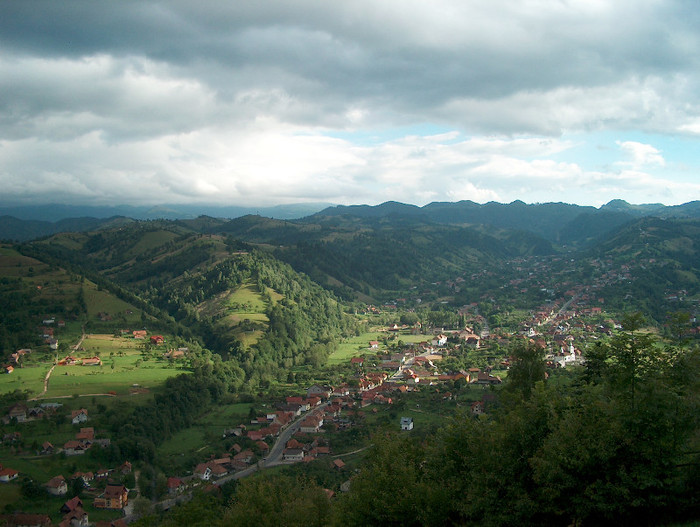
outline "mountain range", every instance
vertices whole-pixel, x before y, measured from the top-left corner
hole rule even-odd
[[[248,207],[203,207],[192,205],[171,205],[159,207],[78,207],[59,205],[0,207],[0,239],[25,241],[66,231],[88,231],[134,220],[167,219],[185,221],[196,230],[213,232],[219,229],[234,234],[244,231],[262,236],[265,231],[274,231],[277,241],[291,242],[302,234],[305,240],[311,231],[323,232],[324,228],[355,230],[359,227],[376,228],[389,222],[393,225],[401,223],[406,227],[429,224],[463,226],[484,226],[530,232],[554,244],[581,246],[591,245],[603,235],[624,224],[639,217],[650,216],[662,218],[700,218],[700,200],[676,206],[657,204],[632,205],[622,200],[614,200],[599,208],[561,203],[546,203],[526,204],[519,200],[508,204],[493,202],[482,204],[469,201],[451,202],[434,202],[422,207],[390,201],[379,205],[328,206],[324,204],[298,204],[259,209]]]

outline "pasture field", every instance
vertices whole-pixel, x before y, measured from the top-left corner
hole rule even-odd
[[[83,286],[83,293],[89,318],[93,319],[98,317],[98,313],[107,313],[115,320],[119,320],[127,326],[138,324],[141,319],[141,311],[130,304],[114,296],[107,291],[99,290],[96,284],[87,280]]]
[[[78,359],[99,356],[103,364],[99,366],[67,365],[56,365],[49,380],[48,391],[42,399],[69,397],[75,395],[109,394],[128,395],[136,383],[140,389],[149,389],[161,385],[167,378],[188,372],[180,364],[168,362],[154,357],[166,352],[166,346],[158,346],[149,354],[144,353],[143,341],[109,335],[89,334],[83,342],[81,351],[77,352],[70,350],[70,354]],[[29,389],[36,395],[42,392],[44,378],[52,364],[48,362],[16,369],[11,375],[0,375],[0,393],[7,393],[17,389]]]
[[[170,231],[160,230],[161,231],[156,231],[144,233],[135,245],[128,250],[126,254],[129,256],[138,256],[147,251],[151,251],[173,240],[179,236],[178,234]]]
[[[244,347],[249,347],[255,344],[263,334],[269,323],[269,319],[266,314],[267,304],[253,282],[248,280],[235,290],[226,292],[211,300],[204,303],[200,306],[202,313],[211,316],[221,316],[218,323],[221,327],[231,331],[231,335],[240,340]],[[268,288],[268,293],[272,302],[276,302],[283,297],[276,292]]]
[[[429,335],[413,335],[409,333],[388,333],[377,329],[363,333],[343,340],[329,357],[328,364],[333,365],[347,362],[353,357],[368,354],[375,354],[379,351],[388,349],[382,342],[384,338],[394,339],[388,341],[390,345],[396,343],[400,340],[406,343],[416,343],[425,341],[429,341],[432,337]],[[369,350],[369,341],[376,341],[380,342],[378,350]]]
[[[347,362],[353,357],[369,353],[376,353],[377,350],[369,350],[369,341],[381,339],[382,334],[376,331],[362,333],[362,334],[348,338],[339,343],[336,350],[329,356],[328,361],[329,365],[339,364]]]
[[[167,460],[169,465],[184,470],[191,470],[194,465],[211,454],[220,455],[221,451],[222,434],[225,429],[232,428],[240,424],[249,423],[248,414],[252,405],[251,403],[236,403],[238,404],[222,405],[202,417],[198,423],[191,427],[178,432],[157,447],[157,454],[160,459]]]
[[[51,366],[50,363],[29,364],[21,368],[16,368],[14,372],[9,374],[0,375],[0,394],[4,394],[17,390],[29,390],[34,396],[42,392],[44,379]]]
[[[0,276],[17,278],[18,277],[26,277],[29,273],[29,268],[33,267],[35,271],[38,270],[48,268],[48,266],[32,258],[24,256],[12,248],[5,246],[0,246]]]

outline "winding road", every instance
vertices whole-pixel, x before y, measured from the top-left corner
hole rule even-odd
[[[229,481],[242,478],[252,474],[258,470],[268,468],[282,464],[287,464],[282,458],[283,451],[287,442],[291,439],[292,435],[299,429],[302,421],[313,412],[328,406],[328,401],[301,415],[286,427],[277,438],[269,453],[265,458],[254,465],[245,469],[223,477],[214,482],[214,485],[221,485]]]

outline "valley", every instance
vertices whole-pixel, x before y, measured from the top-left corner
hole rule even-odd
[[[524,523],[550,520],[604,522],[618,511],[630,517],[677,508],[674,522],[692,518],[696,510],[691,498],[697,454],[698,307],[700,300],[700,225],[694,217],[668,218],[617,209],[615,222],[592,221],[597,209],[581,211],[554,204],[540,209],[515,202],[510,208],[447,204],[417,209],[390,203],[373,208],[335,208],[298,220],[279,221],[252,215],[237,219],[122,221],[0,246],[0,346],[5,374],[0,375],[2,411],[0,462],[9,479],[0,485],[0,509],[48,515],[55,523],[65,517],[61,506],[76,495],[90,521],[127,521],[141,525],[211,524],[218,517],[239,521],[264,513],[250,504],[274,490],[290,502],[319,508],[317,525],[382,523],[371,511],[391,506],[414,512],[422,525],[481,521],[503,495]],[[620,471],[607,495],[608,505],[562,504],[552,497],[568,492],[567,484],[596,490],[601,483],[588,463],[640,471],[630,480]],[[109,484],[122,486],[131,505],[102,507]],[[67,482],[63,494],[51,494],[45,484],[60,476]],[[640,504],[628,509],[617,490],[636,495]],[[390,490],[397,484],[413,490],[400,498]],[[632,434],[644,438],[633,447],[620,439]],[[482,223],[477,214],[490,214],[494,223]],[[466,496],[468,505],[457,505],[456,495]],[[670,393],[676,413],[664,405]]]

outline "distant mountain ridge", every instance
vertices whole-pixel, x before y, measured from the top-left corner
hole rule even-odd
[[[520,200],[507,204],[492,202],[481,204],[470,201],[448,202],[434,202],[421,207],[393,202],[388,202],[375,206],[340,206],[330,207],[299,221],[324,223],[329,218],[350,217],[368,219],[406,217],[411,217],[438,224],[459,225],[486,225],[504,229],[514,229],[531,232],[553,243],[564,245],[590,245],[607,233],[628,222],[644,216],[653,216],[663,218],[700,218],[700,201],[693,201],[679,206],[667,206],[660,204],[632,205],[623,200],[614,200],[599,208],[562,203],[548,203],[526,204]]]
[[[64,219],[88,217],[102,219],[117,216],[122,216],[140,220],[165,219],[173,220],[182,219],[194,219],[203,215],[219,218],[234,218],[250,214],[256,214],[281,219],[293,219],[305,217],[332,205],[328,203],[298,203],[265,207],[241,206],[227,206],[176,204],[166,204],[154,206],[132,206],[128,205],[102,206],[51,204],[17,206],[0,204],[0,216],[10,216],[22,220],[36,220],[50,222],[56,222]]]
[[[530,232],[556,245],[590,246],[606,234],[634,219],[649,216],[664,218],[700,218],[700,200],[674,206],[655,204],[633,205],[619,199],[613,200],[599,208],[562,203],[545,203],[527,204],[519,200],[508,204],[493,202],[481,204],[470,201],[448,202],[433,202],[422,207],[391,201],[376,205],[357,205],[297,204],[263,208],[184,205],[148,207],[117,206],[107,207],[54,205],[9,207],[0,207],[0,239],[25,241],[65,231],[84,232],[113,225],[117,221],[149,220],[158,219],[181,221],[190,228],[202,232],[224,231],[231,233],[254,230],[260,235],[265,232],[280,243],[288,243],[315,230],[327,228],[354,231],[360,228],[376,228],[390,224],[407,228],[423,225],[483,226]]]

